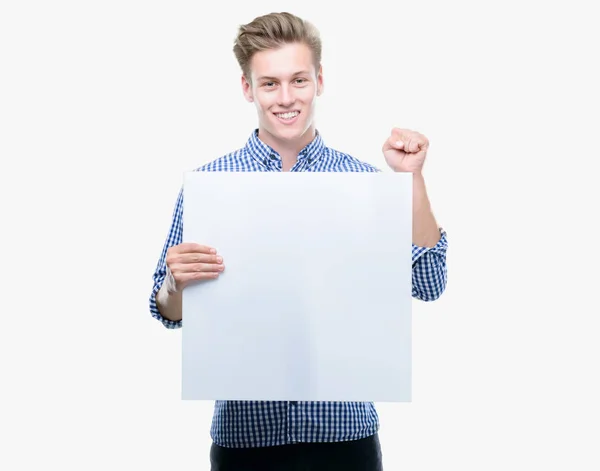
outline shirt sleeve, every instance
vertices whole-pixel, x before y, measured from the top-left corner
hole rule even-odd
[[[149,299],[150,312],[152,316],[163,324],[166,328],[173,329],[182,328],[182,320],[178,321],[172,321],[163,317],[157,307],[156,302],[156,295],[160,289],[166,277],[166,255],[169,248],[182,242],[183,226],[183,187],[179,193],[173,213],[171,226],[169,230],[168,236],[165,242],[153,276],[153,287]]]
[[[440,227],[440,239],[434,247],[423,247],[413,244],[412,249],[412,296],[417,299],[424,301],[433,301],[439,298],[445,290],[447,282],[447,276],[446,253],[448,244],[446,231]]]

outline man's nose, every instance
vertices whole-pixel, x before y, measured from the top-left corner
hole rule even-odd
[[[278,105],[284,107],[290,106],[295,102],[295,98],[293,94],[293,90],[288,86],[282,85],[280,89],[278,96]]]

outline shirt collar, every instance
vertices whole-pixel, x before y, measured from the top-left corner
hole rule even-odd
[[[251,134],[246,144],[246,149],[253,158],[268,168],[275,167],[281,169],[281,157],[277,151],[258,138],[258,127]],[[325,145],[323,139],[318,130],[316,130],[314,139],[300,151],[298,158],[298,162],[303,162],[305,159],[307,164],[311,164],[324,155]]]

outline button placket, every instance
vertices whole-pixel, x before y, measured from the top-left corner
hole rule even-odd
[[[310,167],[314,161],[315,160],[315,156],[311,156],[306,159],[305,169],[311,168]]]
[[[271,168],[273,167],[280,171],[281,167],[281,162],[276,154],[270,153],[268,159],[265,160],[267,167]]]

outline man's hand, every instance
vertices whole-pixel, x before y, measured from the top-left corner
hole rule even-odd
[[[429,145],[428,139],[423,135],[417,132],[406,129],[393,128],[390,136],[384,143],[382,150],[388,166],[397,172],[421,173],[423,167]]]
[[[168,248],[166,263],[174,278],[176,285],[176,291],[179,292],[186,286],[194,281],[201,280],[205,280],[218,278],[219,274],[224,270],[223,259],[216,252],[214,248],[199,244],[193,243],[184,243]]]

